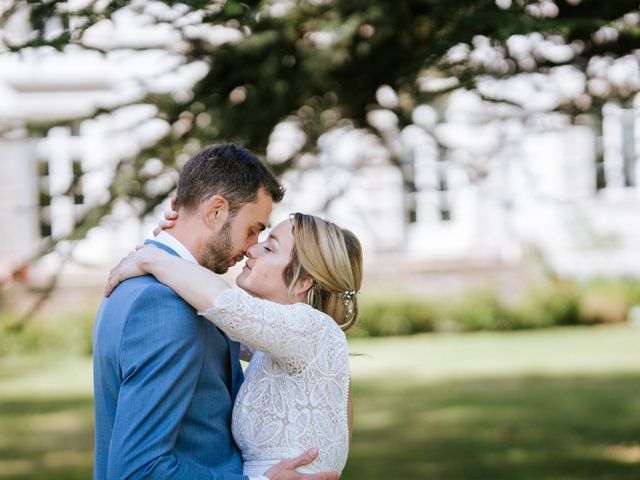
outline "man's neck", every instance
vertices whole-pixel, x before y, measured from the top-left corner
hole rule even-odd
[[[192,254],[196,261],[200,262],[201,242],[199,238],[193,233],[198,230],[193,226],[189,225],[189,222],[178,220],[175,223],[174,227],[164,231],[173,237],[178,241]]]

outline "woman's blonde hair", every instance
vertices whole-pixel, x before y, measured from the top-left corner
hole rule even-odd
[[[358,320],[358,303],[357,294],[360,290],[362,279],[362,251],[360,242],[353,233],[319,217],[300,213],[289,215],[293,225],[294,244],[290,261],[283,273],[283,279],[289,290],[289,296],[293,299],[293,292],[297,283],[306,278],[310,278],[313,283],[307,295],[307,304],[331,316],[344,331],[351,328]]]

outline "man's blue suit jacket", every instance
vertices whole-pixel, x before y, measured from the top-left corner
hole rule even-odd
[[[243,377],[239,361],[239,344],[232,341],[209,321],[202,317],[173,291],[150,275],[124,281],[101,303],[94,326],[95,457],[94,480],[150,479],[229,480],[244,479],[240,454],[233,440],[230,429],[232,406]],[[176,256],[174,251],[159,242],[151,242]]]

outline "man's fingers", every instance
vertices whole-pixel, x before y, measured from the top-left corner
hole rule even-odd
[[[334,472],[320,472],[322,473],[318,473],[306,475],[304,477],[305,480],[338,480],[339,478],[339,474]]]
[[[296,468],[307,465],[315,460],[320,452],[317,448],[311,448],[295,458],[283,460],[263,474],[268,478],[276,480],[280,479],[301,480],[339,480],[339,474],[335,472],[324,472],[309,474],[305,474],[295,471]]]
[[[177,218],[177,212],[173,210],[168,210],[164,212],[164,218],[167,220],[173,220]]]
[[[317,456],[319,452],[317,448],[312,448],[302,453],[302,454],[297,457],[291,460],[293,469],[306,465],[314,461]]]

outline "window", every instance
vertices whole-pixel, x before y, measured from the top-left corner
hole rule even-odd
[[[41,142],[37,159],[38,183],[39,228],[41,237],[63,237],[72,231],[77,217],[78,207],[84,204],[85,198],[82,179],[84,174],[78,148],[79,137],[73,136],[70,129],[57,127]]]
[[[635,171],[636,161],[635,114],[634,110],[624,110],[624,113],[622,117],[622,145],[623,165],[624,187],[631,187],[636,186],[636,175]]]

